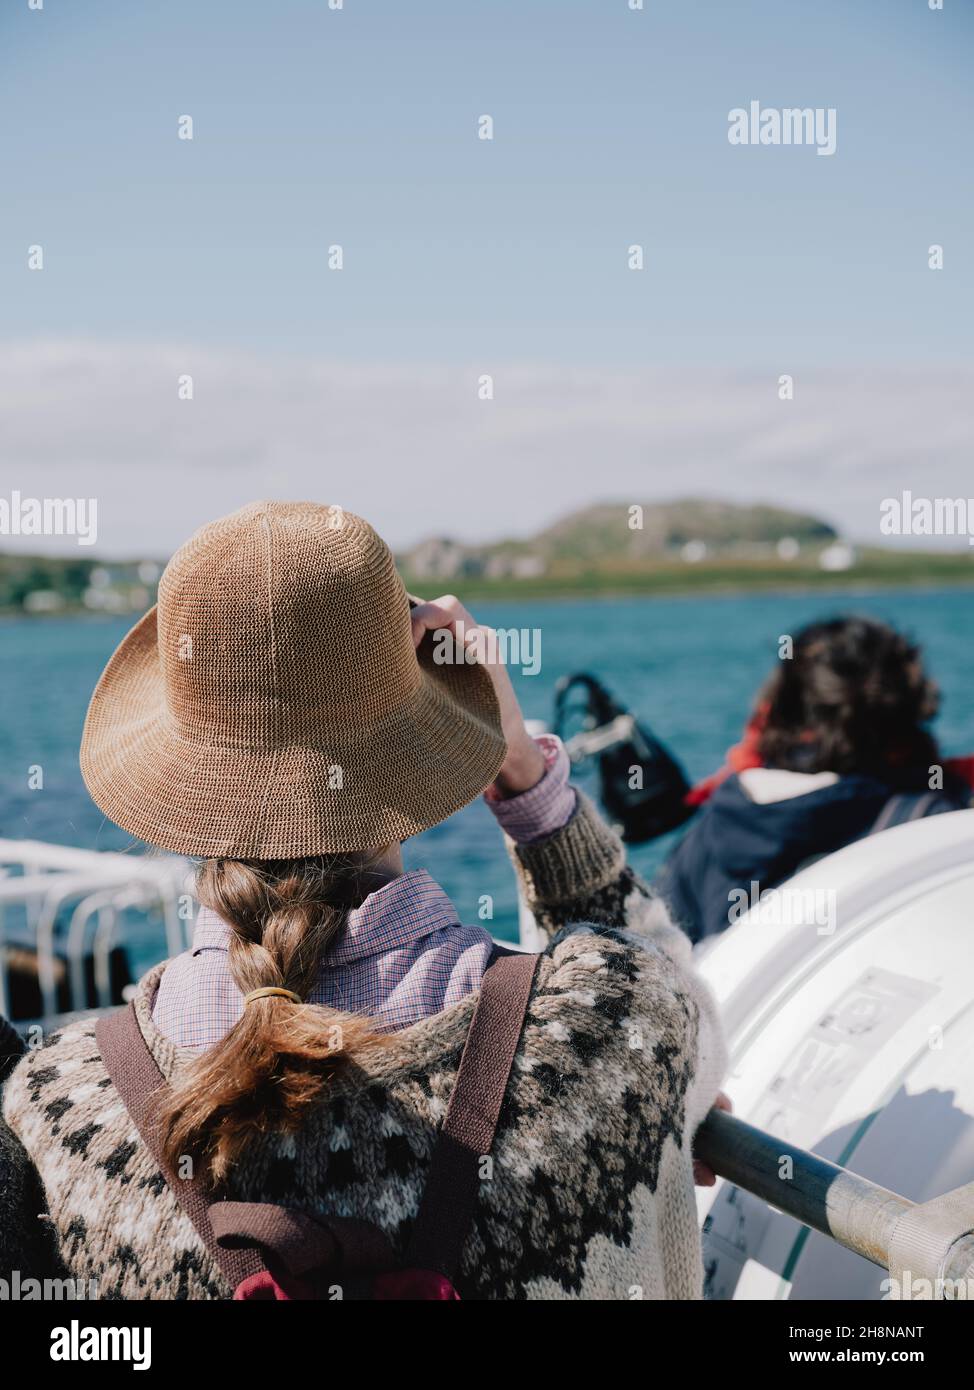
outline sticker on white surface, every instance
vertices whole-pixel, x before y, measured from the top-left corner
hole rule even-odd
[[[794,1143],[807,1144],[822,1133],[839,1100],[867,1062],[901,1029],[905,1021],[940,991],[934,984],[875,967],[865,972],[828,1007],[784,1062],[751,1118],[752,1123]]]

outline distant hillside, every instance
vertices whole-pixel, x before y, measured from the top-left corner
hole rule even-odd
[[[777,508],[689,499],[642,506],[641,525],[631,526],[629,503],[601,503],[567,515],[532,537],[471,546],[446,538],[432,538],[396,557],[408,588],[423,595],[454,589],[465,601],[745,590],[784,591],[830,588],[974,584],[974,553],[853,546],[839,539],[831,526],[814,516]],[[139,614],[154,602],[161,564],[153,559],[113,560],[0,553],[0,614],[56,615],[83,612],[112,615]]]
[[[717,501],[687,499],[668,503],[647,503],[636,509],[625,503],[600,503],[570,514],[528,539],[500,541],[491,545],[467,545],[448,538],[429,539],[398,557],[403,570],[418,578],[447,578],[460,577],[537,579],[543,576],[566,578],[594,569],[611,572],[680,558],[695,563],[707,558],[772,556],[782,541],[795,558],[804,547],[823,548],[837,539],[834,529],[824,521],[805,514],[767,506],[743,506]]]

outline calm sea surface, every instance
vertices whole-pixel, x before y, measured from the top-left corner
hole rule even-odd
[[[533,678],[513,673],[526,716],[549,721],[555,680],[566,673],[585,669],[595,674],[681,758],[693,779],[718,766],[727,747],[738,738],[756,687],[775,663],[778,639],[813,619],[843,611],[869,612],[905,628],[924,645],[929,668],[943,691],[943,709],[936,728],[946,754],[974,752],[974,589],[849,595],[727,596],[479,605],[476,614],[496,627],[541,628],[541,672]],[[2,779],[0,835],[101,849],[131,847],[131,839],[108,823],[87,797],[78,769],[77,752],[87,701],[106,660],[131,623],[127,620],[86,618],[0,620],[0,775]],[[479,802],[406,846],[407,866],[426,866],[451,896],[463,920],[477,922],[480,896],[490,893],[494,902],[493,930],[500,936],[516,936],[516,898],[513,877],[490,813]],[[672,839],[632,850],[632,859],[643,872],[652,873]],[[28,768],[39,763],[44,771],[44,790],[28,790]],[[594,791],[592,775],[581,775],[582,784]]]

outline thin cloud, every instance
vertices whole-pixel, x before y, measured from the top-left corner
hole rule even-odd
[[[719,372],[692,368],[573,369],[494,363],[494,400],[478,399],[478,380],[485,367],[350,365],[318,359],[223,352],[176,345],[51,340],[0,344],[0,400],[5,488],[36,496],[96,496],[99,504],[99,554],[167,554],[200,523],[257,497],[312,497],[363,512],[396,547],[439,533],[475,540],[530,533],[573,508],[607,498],[637,501],[696,494],[798,507],[822,516],[856,539],[878,540],[879,502],[905,488],[928,496],[968,495],[974,369],[797,372],[793,402],[778,400],[777,372]],[[176,382],[185,374],[193,376],[194,400],[179,400]]]

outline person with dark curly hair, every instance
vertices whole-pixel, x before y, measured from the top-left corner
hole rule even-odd
[[[939,691],[925,671],[919,647],[889,625],[865,616],[839,616],[804,628],[760,692],[743,740],[731,750],[724,768],[692,790],[689,799],[702,809],[660,872],[654,885],[693,942],[721,932],[734,920],[734,903],[778,885],[812,859],[832,852],[861,837],[907,820],[970,806],[972,759],[943,760],[928,725],[938,710]]]

